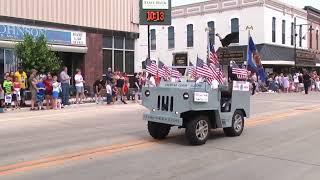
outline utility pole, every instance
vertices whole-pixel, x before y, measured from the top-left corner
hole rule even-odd
[[[148,30],[148,59],[150,59],[150,25],[146,26],[149,28],[147,28]]]
[[[297,70],[297,54],[296,56],[297,49],[297,45],[296,40],[297,36],[296,27],[297,27],[296,20],[296,16],[294,19],[294,68],[296,72]]]

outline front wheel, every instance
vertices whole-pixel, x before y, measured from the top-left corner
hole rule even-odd
[[[165,137],[169,134],[171,127],[170,125],[154,122],[149,121],[148,124],[148,130],[150,135],[155,139],[161,140],[162,139],[167,138]]]
[[[205,144],[209,136],[210,128],[210,124],[207,116],[201,115],[199,115],[192,119],[187,122],[186,132],[186,136],[191,145],[200,145]]]
[[[225,128],[223,129],[226,136],[232,137],[239,136],[242,134],[244,127],[244,116],[242,111],[236,110],[232,118],[232,125],[231,127]]]

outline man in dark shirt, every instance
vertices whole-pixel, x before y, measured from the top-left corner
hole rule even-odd
[[[308,94],[308,91],[311,84],[311,77],[305,69],[303,76],[303,81],[305,92],[305,94]]]

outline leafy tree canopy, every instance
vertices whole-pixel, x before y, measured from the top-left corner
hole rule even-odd
[[[17,58],[21,60],[21,64],[24,69],[29,73],[32,69],[36,69],[39,73],[58,72],[58,71],[61,66],[62,61],[59,59],[55,52],[51,51],[47,44],[47,41],[44,35],[42,35],[35,39],[31,36],[29,35],[25,35],[23,41],[18,43],[15,47],[15,51]]]

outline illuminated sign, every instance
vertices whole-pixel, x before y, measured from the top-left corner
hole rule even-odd
[[[163,22],[165,19],[165,12],[163,11],[153,11],[149,10],[151,11],[147,11],[147,21],[150,22]]]
[[[140,24],[143,25],[171,25],[171,0],[140,0]]]

